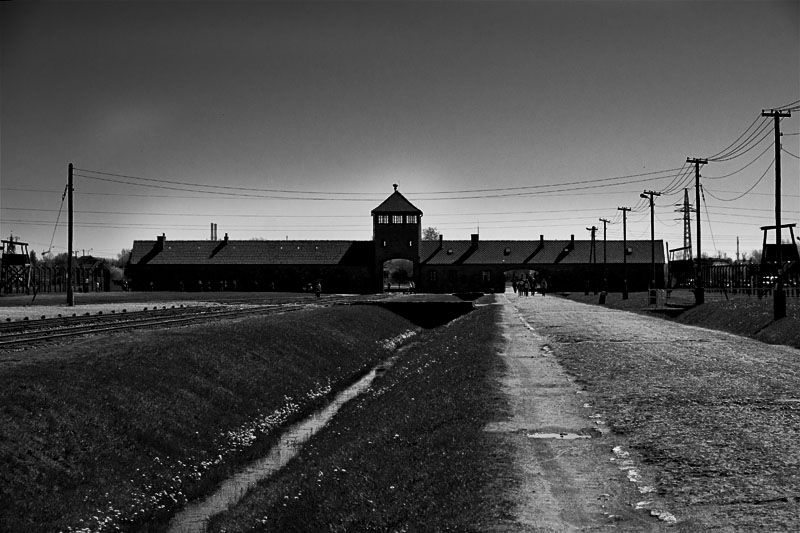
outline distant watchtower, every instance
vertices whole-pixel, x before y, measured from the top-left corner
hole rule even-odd
[[[393,184],[394,192],[382,203],[371,212],[373,219],[373,241],[374,245],[376,274],[382,272],[382,266],[385,261],[392,259],[406,259],[414,262],[414,270],[416,274],[419,261],[419,244],[421,240],[421,219],[423,213],[406,199],[397,189],[397,184]]]
[[[0,257],[0,292],[7,293],[17,292],[23,290],[27,293],[29,290],[31,271],[30,257],[28,254],[28,243],[19,241],[12,236],[7,240],[2,240],[2,257]]]

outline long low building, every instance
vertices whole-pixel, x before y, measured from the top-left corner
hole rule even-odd
[[[134,290],[239,291],[299,291],[321,281],[324,292],[351,293],[370,293],[382,291],[385,283],[384,266],[388,261],[399,259],[410,261],[413,280],[419,292],[496,292],[504,290],[507,279],[529,276],[546,280],[550,291],[622,290],[626,279],[629,291],[643,290],[652,283],[651,240],[627,241],[627,255],[622,241],[546,240],[542,234],[538,240],[481,240],[476,233],[468,240],[422,240],[422,212],[408,201],[395,187],[395,191],[372,212],[374,238],[370,241],[351,241],[307,240],[299,241],[229,240],[227,234],[222,240],[170,241],[164,234],[151,241],[135,241],[126,271]],[[664,287],[665,258],[662,240],[655,243],[656,286]]]

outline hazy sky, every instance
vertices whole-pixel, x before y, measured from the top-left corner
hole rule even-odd
[[[51,246],[55,254],[66,250],[66,202],[56,227],[70,161],[75,167],[75,249],[110,258],[137,239],[208,239],[211,221],[232,239],[371,239],[370,211],[392,192],[392,183],[424,213],[422,226],[435,226],[449,239],[466,239],[479,228],[482,239],[590,238],[587,228],[609,218],[608,238],[622,238],[621,205],[634,208],[627,219],[629,239],[650,239],[649,210],[639,195],[645,189],[665,192],[656,202],[656,237],[682,247],[684,230],[675,206],[694,182],[686,157],[735,156],[702,168],[707,210],[703,207],[703,251],[735,256],[737,235],[745,252],[761,247],[761,225],[774,224],[773,128],[760,112],[800,100],[800,2],[796,1],[481,2],[0,2],[0,235],[28,241],[39,255]],[[783,223],[800,222],[800,110],[783,121]]]

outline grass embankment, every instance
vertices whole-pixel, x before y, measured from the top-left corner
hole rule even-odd
[[[235,509],[212,520],[212,531],[485,531],[502,523],[510,508],[504,496],[514,481],[510,453],[495,434],[482,431],[486,424],[503,416],[507,409],[506,400],[498,394],[498,377],[504,368],[495,348],[498,340],[497,307],[487,306],[422,336],[417,343],[402,352],[394,366],[376,380],[369,392],[343,406],[331,423],[303,448],[299,456],[277,475],[258,486]]]
[[[307,413],[333,388],[341,388],[390,353],[380,342],[414,327],[411,323],[377,307],[340,307],[202,326],[99,337],[60,346],[47,347],[47,360],[34,357],[35,349],[20,353],[20,361],[0,368],[0,531],[104,530],[116,525],[135,530],[157,529],[181,503],[207,491],[231,470],[268,446],[279,424]]]
[[[778,344],[800,348],[800,298],[788,297],[786,301],[786,317],[774,321],[774,301],[772,297],[729,293],[728,298],[718,293],[707,293],[705,303],[688,308],[673,319],[680,323],[709,328],[749,337],[771,344]],[[629,293],[629,299],[623,301],[620,293],[609,293],[606,302],[605,307],[629,311],[649,313],[648,296],[646,292]],[[598,304],[599,299],[597,295],[578,293],[560,294],[569,299],[591,304]],[[675,291],[676,296],[673,300],[690,306],[694,301],[694,297],[689,291]]]

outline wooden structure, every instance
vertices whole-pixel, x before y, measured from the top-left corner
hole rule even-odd
[[[2,256],[0,259],[0,292],[7,294],[12,293],[29,292],[30,288],[31,264],[30,257],[28,251],[28,243],[19,241],[11,235],[8,240],[1,240],[2,246]]]

